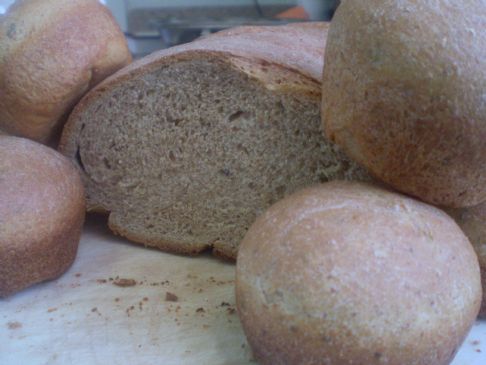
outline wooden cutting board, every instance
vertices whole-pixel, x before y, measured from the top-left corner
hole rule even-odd
[[[167,254],[151,249],[144,249],[110,233],[101,221],[90,217],[84,232],[76,261],[69,271],[59,279],[38,285],[6,299],[0,300],[0,365],[7,365],[68,365],[72,364],[107,365],[147,365],[158,364],[237,365],[254,364],[235,310],[234,289],[234,265],[206,256],[191,258]],[[486,322],[477,322],[452,365],[486,365]]]

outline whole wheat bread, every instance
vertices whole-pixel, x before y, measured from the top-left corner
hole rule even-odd
[[[302,187],[315,183],[336,179],[368,179],[367,174],[324,139],[320,121],[321,72],[328,24],[314,23],[272,27],[244,27],[221,32],[188,44],[161,51],[136,62],[107,79],[87,95],[74,110],[63,133],[60,150],[75,162],[81,172],[87,190],[89,209],[109,212],[109,226],[115,232],[136,242],[174,252],[194,254],[209,248],[217,255],[234,259],[241,239],[256,217],[274,202]]]

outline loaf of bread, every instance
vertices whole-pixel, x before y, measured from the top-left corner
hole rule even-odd
[[[84,193],[82,182],[76,169],[64,156],[49,148],[27,139],[5,136],[0,136],[0,297],[6,296],[39,282],[58,277],[70,266],[75,258],[85,214]]]
[[[367,168],[373,175],[399,190],[440,206],[461,207],[479,204],[486,199],[486,35],[486,1],[463,0],[457,6],[447,1],[433,0],[414,1],[378,0],[349,0],[342,3],[335,14],[329,33],[323,79],[323,119],[328,137],[339,145],[352,158]]]
[[[0,129],[8,134],[26,137],[44,143],[54,143],[59,136],[60,130],[73,106],[89,89],[111,74],[131,61],[125,38],[108,9],[95,0],[17,0],[0,19]]]
[[[260,213],[274,202],[299,188],[321,181],[336,179],[368,179],[367,174],[324,139],[320,119],[321,77],[324,49],[328,24],[314,23],[272,27],[244,27],[221,32],[189,44],[158,52],[132,64],[106,80],[88,94],[77,106],[70,117],[62,136],[60,150],[78,166],[87,190],[89,209],[110,212],[109,225],[113,231],[134,241],[169,251],[194,254],[212,247],[214,254],[232,259],[236,256],[238,246],[248,227]]]
[[[256,220],[243,240],[238,254],[236,278],[236,301],[241,322],[255,356],[261,365],[303,364],[312,365],[373,364],[392,365],[446,365],[450,363],[475,320],[481,301],[481,287],[478,260],[470,243],[454,221],[441,210],[407,197],[365,184],[335,181],[300,191],[275,204]]]
[[[450,209],[446,211],[453,217],[469,239],[473,246],[478,257],[481,270],[481,276],[483,287],[483,300],[479,316],[486,319],[486,203],[482,203],[482,204],[472,207],[456,209]]]

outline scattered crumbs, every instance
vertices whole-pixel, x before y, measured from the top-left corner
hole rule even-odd
[[[227,313],[231,315],[236,313],[236,309],[234,308],[227,308]]]
[[[145,302],[149,301],[149,298],[148,297],[144,297],[143,300]]]
[[[139,343],[138,348],[141,348],[143,346],[140,344]]]
[[[202,293],[203,291],[203,290],[201,287],[198,291],[198,293]]]
[[[114,299],[115,302],[119,302],[120,300],[121,299],[117,297]]]
[[[471,345],[476,346],[480,344],[480,341],[476,340],[474,340],[470,342]]]
[[[177,306],[175,310],[176,313],[178,313],[181,308],[180,306]]]
[[[138,303],[139,309],[141,312],[143,309],[143,301],[141,301]]]
[[[102,284],[107,283],[107,280],[105,279],[97,279],[96,282]]]
[[[205,313],[205,312],[204,308],[200,307],[196,309],[196,313]]]
[[[178,297],[178,296],[170,292],[166,292],[165,301],[176,302],[177,302],[179,298]]]
[[[138,281],[140,282],[137,284],[142,285],[145,283],[143,281]]]
[[[167,280],[159,282],[153,282],[148,285],[152,286],[159,286],[168,285],[171,283]]]
[[[114,280],[111,276],[109,279],[109,281],[113,281]]]
[[[190,350],[186,350],[185,353],[190,354],[192,352]]]
[[[54,307],[50,308],[48,308],[47,312],[50,313],[51,313],[58,310],[58,308]]]
[[[53,318],[49,318],[49,320],[51,323],[54,319]]]
[[[91,309],[91,312],[97,312],[97,307],[95,307]]]
[[[197,275],[191,274],[187,274],[187,278],[192,279],[196,279],[199,277]]]
[[[121,287],[131,287],[136,285],[137,284],[135,280],[133,279],[119,278],[117,277],[113,282],[114,285]]]
[[[211,327],[209,325],[205,324],[201,327],[204,329],[208,329]]]
[[[126,313],[129,318],[130,316],[130,312],[134,310],[135,308],[133,305],[131,306],[126,309]]]
[[[225,301],[221,302],[221,305],[219,306],[223,307],[228,306],[229,308],[230,304],[227,302],[223,302]]]
[[[241,346],[242,350],[243,349],[247,346],[246,345],[244,342]]]
[[[478,353],[479,353],[483,352],[479,349],[476,349],[474,350]]]
[[[82,286],[78,283],[72,283],[71,285],[70,283],[70,288],[74,288]]]
[[[77,273],[76,272],[75,277],[79,277],[77,278],[81,277],[82,274],[81,273]]]
[[[8,322],[7,325],[8,329],[13,330],[18,329],[22,327],[22,324],[19,322],[15,321],[13,322]]]

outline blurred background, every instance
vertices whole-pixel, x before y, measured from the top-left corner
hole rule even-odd
[[[191,41],[200,36],[223,29],[240,25],[273,25],[299,21],[309,21],[330,20],[335,10],[339,4],[339,0],[99,0],[109,7],[127,37],[130,49],[135,58],[144,56],[156,50]],[[14,0],[0,0],[0,14],[4,13]]]

